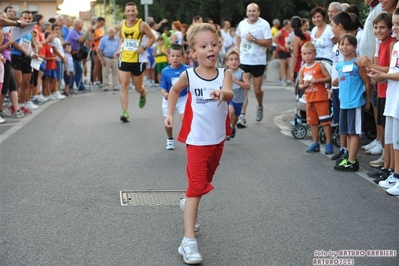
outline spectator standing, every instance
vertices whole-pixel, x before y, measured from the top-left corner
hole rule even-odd
[[[93,29],[91,34],[90,39],[92,42],[91,46],[93,59],[92,63],[94,63],[93,74],[93,85],[99,87],[101,84],[101,76],[102,68],[101,61],[97,53],[100,41],[103,38],[104,34],[102,27],[104,26],[105,20],[104,18],[100,17],[98,17],[94,25],[94,32]]]
[[[328,11],[328,16],[330,23],[332,20],[332,19],[334,16],[336,14],[343,11],[343,8],[340,2],[332,2],[329,4]]]
[[[102,38],[100,42],[98,50],[98,54],[102,64],[103,88],[104,91],[110,90],[114,90],[114,91],[118,90],[118,58],[115,58],[114,56],[118,49],[120,38],[116,34],[116,30],[112,27],[107,30],[107,35]],[[112,77],[112,84],[110,87],[110,74]]]
[[[281,28],[279,32],[273,37],[273,41],[277,46],[276,48],[280,62],[279,74],[279,78],[278,82],[283,84],[285,86],[287,83],[288,79],[290,76],[291,54],[290,49],[288,42],[288,40],[291,30],[291,24],[289,20],[284,20],[283,23],[283,28]]]
[[[91,25],[84,34],[82,33],[83,27],[83,22],[79,19],[75,19],[73,23],[74,28],[70,30],[67,38],[67,42],[71,44],[74,67],[74,79],[72,82],[76,83],[76,85],[79,91],[86,91],[83,81],[83,75],[82,60],[83,55],[81,50],[87,37],[93,28]]]

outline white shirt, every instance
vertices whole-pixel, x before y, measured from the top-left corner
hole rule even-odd
[[[267,61],[266,52],[266,47],[261,46],[255,43],[249,42],[245,38],[248,33],[254,36],[254,38],[263,40],[272,39],[271,29],[269,23],[265,20],[261,18],[258,18],[257,22],[253,24],[248,23],[247,19],[245,19],[239,23],[235,34],[241,38],[240,51],[240,63],[246,65],[266,65]]]
[[[61,39],[57,37],[55,37],[51,43],[52,48],[53,47],[56,47],[58,51],[59,51],[62,56],[64,56],[64,50],[63,48]],[[61,60],[59,57],[57,60]]]
[[[213,80],[206,80],[198,76],[193,68],[188,68],[186,72],[188,76],[188,96],[183,120],[180,132],[178,136],[178,140],[187,144],[194,145],[215,145],[225,140],[226,136],[226,129],[229,125],[228,112],[228,103],[224,100],[218,107],[218,100],[212,100],[209,95],[214,89],[222,89],[223,83],[224,81],[225,69],[221,68],[218,69],[218,74]]]
[[[386,101],[385,105],[384,116],[389,116],[394,118],[399,119],[399,81],[388,79],[388,82],[386,94]],[[399,58],[399,44],[398,42],[394,44],[394,46],[392,52],[389,70],[388,74],[389,73],[398,73],[399,71]]]
[[[359,46],[358,44],[359,50],[359,55],[362,56],[366,56],[370,58],[374,57],[373,56],[373,51],[376,43],[376,39],[374,33],[373,21],[378,14],[382,13],[381,3],[379,3],[375,6],[370,8],[370,12],[364,24],[363,32],[362,37],[362,41]]]
[[[332,50],[334,45],[333,41],[331,40],[335,37],[334,36],[333,32],[331,30],[331,26],[327,24],[323,32],[319,38],[316,38],[315,35],[318,28],[317,27],[313,27],[311,34],[312,44],[313,42],[316,47],[316,57],[319,58],[325,58],[331,60],[333,60],[334,55]]]

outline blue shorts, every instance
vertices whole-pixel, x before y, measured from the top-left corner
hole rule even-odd
[[[364,108],[360,107],[359,108],[347,109],[341,109],[340,111],[339,130],[339,134],[356,135],[360,135],[362,132],[362,123],[363,109]]]
[[[242,109],[243,103],[235,103],[232,101],[230,101],[229,105],[233,107],[234,109],[234,113],[237,117],[238,116],[242,113],[241,112]]]
[[[336,124],[340,123],[340,106],[339,93],[339,89],[333,89],[332,92],[333,111],[333,123]]]
[[[57,70],[55,69],[53,70],[45,70],[44,72],[44,76],[52,78],[57,78]]]

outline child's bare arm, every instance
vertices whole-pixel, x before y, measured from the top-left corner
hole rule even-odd
[[[160,91],[163,96],[165,99],[166,100],[168,100],[168,94],[169,94],[167,90],[163,88],[161,88]]]
[[[313,79],[313,83],[330,83],[331,81],[331,77],[327,69],[326,68],[323,63],[320,63],[321,70],[324,77],[319,79]]]
[[[234,96],[233,90],[232,87],[232,75],[230,71],[225,71],[224,78],[223,86],[221,90],[218,89],[214,90],[210,93],[210,96],[215,100],[217,99],[219,103],[217,104],[220,105],[222,101],[224,101],[228,102],[232,100]]]
[[[306,88],[310,85],[310,81],[308,80],[305,81],[303,76],[302,71],[299,71],[299,88],[300,90],[304,90]]]
[[[232,77],[232,82],[237,84],[242,88],[248,90],[250,90],[250,82],[247,76],[243,74],[242,77],[243,82],[239,80],[233,76]]]
[[[367,69],[364,67],[359,67],[359,74],[361,77],[365,85],[366,93],[366,102],[365,109],[367,112],[370,108],[371,90],[371,81],[367,74]]]

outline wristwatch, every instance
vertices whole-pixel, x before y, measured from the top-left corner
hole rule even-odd
[[[146,51],[147,50],[147,46],[145,45],[141,47],[144,49],[142,50]]]
[[[256,42],[256,38],[254,37],[252,41],[252,43],[255,43]]]
[[[16,27],[20,27],[21,26],[21,22],[22,21],[18,20],[16,21],[17,25]]]

